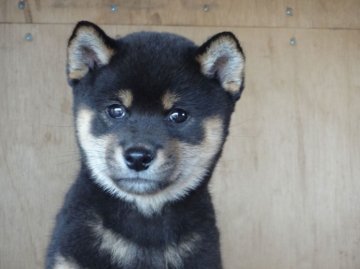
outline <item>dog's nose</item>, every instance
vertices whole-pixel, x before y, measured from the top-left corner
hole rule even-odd
[[[141,171],[147,169],[154,158],[154,153],[151,151],[145,148],[139,147],[135,147],[137,148],[130,148],[126,150],[124,155],[127,166],[131,169],[137,171]]]

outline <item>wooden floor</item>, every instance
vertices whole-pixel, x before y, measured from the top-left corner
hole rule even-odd
[[[73,133],[71,89],[66,85],[65,70],[66,42],[75,21],[86,18],[103,24],[106,31],[113,36],[141,30],[176,32],[200,43],[212,34],[226,30],[233,31],[239,38],[247,54],[246,88],[233,117],[230,136],[226,144],[224,153],[211,184],[221,232],[222,250],[225,269],[360,269],[360,29],[360,2],[356,0],[340,1],[249,1],[167,1],[163,0],[139,1],[116,0],[118,11],[111,12],[111,1],[26,1],[25,9],[19,10],[16,1],[0,1],[0,265],[1,269],[42,268],[45,250],[57,210],[78,168],[78,155]],[[293,7],[293,16],[286,16],[284,12],[288,5]],[[32,41],[25,41],[24,35],[32,33]],[[296,45],[291,46],[289,40],[296,37]]]

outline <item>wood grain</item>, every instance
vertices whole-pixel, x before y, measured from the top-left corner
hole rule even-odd
[[[80,20],[89,20],[103,24],[138,25],[176,25],[199,26],[235,26],[258,27],[337,28],[345,28],[360,29],[360,1],[356,0],[313,0],[309,1],[299,0],[276,0],[272,1],[264,0],[174,0],[138,0],[134,1],[124,0],[96,0],[92,1],[80,0],[61,1],[57,0],[26,0],[26,10],[17,9],[17,1],[9,0],[2,0],[0,4],[0,22],[69,23],[74,23]],[[291,17],[285,15],[286,7],[292,7],[294,11]],[[111,4],[117,5],[119,9],[115,12],[111,11]]]
[[[6,22],[10,23],[13,22],[20,23],[24,23],[25,21],[25,10],[20,10],[18,7],[18,1],[2,0],[0,2],[0,22],[2,23]],[[29,4],[25,9],[29,10]]]
[[[64,73],[65,55],[65,49],[67,31],[54,28],[33,26],[0,25],[1,38],[0,43],[0,53],[1,57],[0,66],[1,95],[0,102],[0,203],[0,268],[8,269],[23,268],[43,268],[44,249],[50,234],[50,228],[53,224],[55,211],[60,205],[65,191],[74,177],[77,157],[73,135],[72,123],[70,90],[67,86]],[[33,42],[24,41],[23,37],[26,32],[33,33]],[[53,31],[63,33],[55,36]]]
[[[212,190],[217,210],[225,268],[248,269],[358,269],[360,265],[360,180],[360,76],[360,30],[324,30],[227,28],[238,36],[244,46],[247,57],[247,85],[233,118],[230,136],[212,182]],[[71,31],[71,25],[1,25],[0,26],[0,82],[0,190],[0,269],[42,268],[44,252],[53,223],[53,219],[67,189],[77,171],[77,154],[73,134],[71,111],[71,95],[65,79],[65,43]],[[152,27],[144,28],[150,30],[177,32],[200,43],[215,32],[223,31],[222,27]],[[145,29],[139,26],[104,26],[112,36]],[[23,35],[29,31],[33,34],[33,42],[23,41]],[[290,46],[288,42],[291,36],[297,36],[297,46]]]
[[[359,181],[360,113],[358,107],[360,95],[359,78],[354,72],[359,72],[359,56],[360,36],[358,31],[295,31],[299,44],[295,47],[287,46],[283,42],[289,32],[271,32],[258,30],[256,39],[247,44],[248,60],[248,85],[234,118],[232,132],[226,147],[222,162],[217,171],[217,180],[213,181],[224,245],[225,260],[228,268],[251,268],[255,269],[278,268],[359,268],[360,235],[359,230],[360,219],[359,200],[360,185]]]

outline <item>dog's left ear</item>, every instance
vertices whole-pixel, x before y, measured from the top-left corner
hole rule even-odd
[[[196,60],[200,63],[201,71],[206,77],[217,79],[222,87],[233,96],[235,100],[238,100],[244,87],[244,77],[245,57],[239,42],[235,36],[235,35],[230,32],[224,32],[217,34],[211,38],[201,46],[199,48],[197,53]]]

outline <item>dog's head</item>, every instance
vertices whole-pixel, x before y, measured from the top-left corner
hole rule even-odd
[[[80,22],[75,28],[68,45],[67,71],[69,83],[73,87],[74,99],[74,109],[78,142],[83,157],[95,180],[101,187],[122,199],[133,202],[146,213],[160,209],[165,202],[179,199],[201,184],[212,171],[226,137],[231,114],[244,86],[244,55],[238,41],[232,33],[226,32],[215,35],[200,47],[185,38],[173,34],[144,32],[132,34],[116,40],[109,37],[97,26],[88,22]]]

